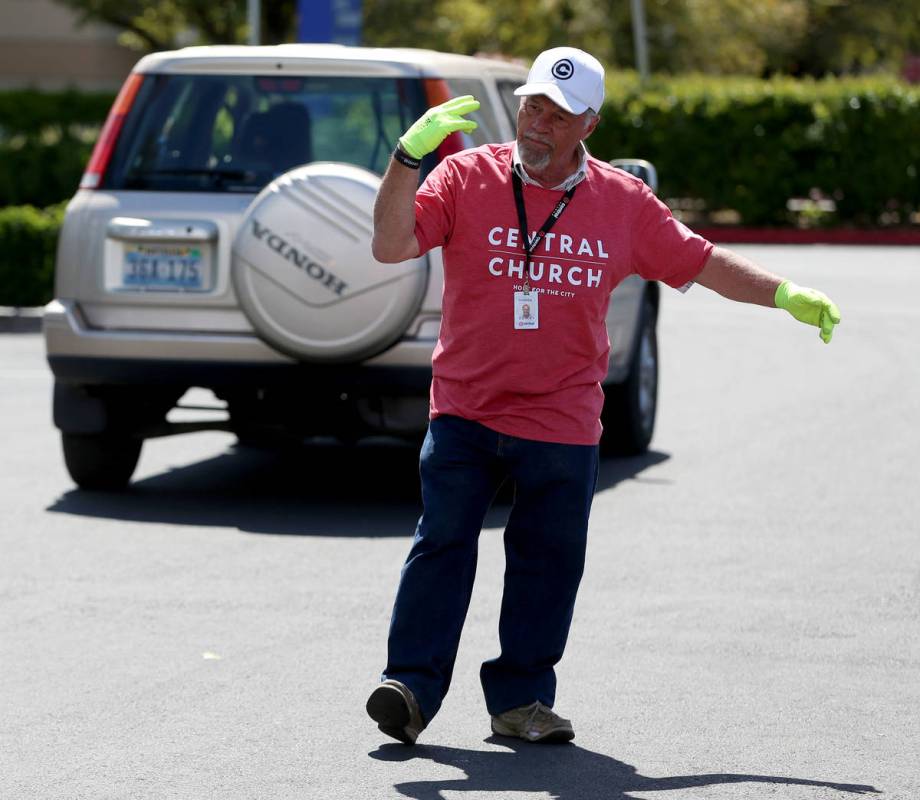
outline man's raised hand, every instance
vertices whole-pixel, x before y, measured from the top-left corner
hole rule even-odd
[[[456,131],[470,132],[478,127],[475,121],[465,119],[463,115],[479,110],[480,104],[471,94],[451,99],[451,100],[431,108],[411,126],[399,140],[400,147],[411,157],[418,159],[433,151],[452,133]]]

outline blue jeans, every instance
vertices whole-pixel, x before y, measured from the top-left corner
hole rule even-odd
[[[477,423],[450,415],[433,419],[421,450],[420,473],[424,509],[400,578],[388,639],[388,662],[382,677],[401,681],[413,691],[426,723],[436,714],[449,687],[461,633],[471,596],[477,561],[478,539],[486,513],[500,486],[508,478],[514,482],[515,497],[504,535],[506,565],[499,628],[501,655],[482,664],[480,675],[488,711],[494,715],[538,700],[552,707],[556,688],[554,665],[561,659],[572,618],[577,591],[583,571],[589,513],[597,478],[598,447],[540,442],[497,433]]]

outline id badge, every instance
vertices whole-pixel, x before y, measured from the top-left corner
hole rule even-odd
[[[539,326],[538,307],[538,294],[532,291],[528,292],[519,291],[514,293],[514,329],[537,329]]]

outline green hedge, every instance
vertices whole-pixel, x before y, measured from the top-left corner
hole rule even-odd
[[[43,92],[32,90],[0,91],[0,206],[28,204],[42,206],[53,204],[70,197],[75,191],[114,96],[110,93],[83,93],[75,91]]]
[[[85,125],[98,126],[104,119],[115,98],[115,94],[110,92],[84,92],[73,90],[50,92],[28,89],[0,91],[0,127],[6,136],[18,134],[37,136],[50,127],[68,127],[74,125]]]
[[[837,208],[832,223],[867,225],[905,221],[920,208],[920,89],[891,79],[759,80],[739,78],[688,77],[653,81],[641,89],[634,75],[620,74],[608,78],[608,96],[601,123],[590,141],[593,154],[603,158],[638,157],[654,162],[659,175],[662,198],[697,198],[708,210],[735,209],[745,225],[788,224],[787,199],[815,194],[834,200]]]
[[[905,221],[920,209],[920,90],[890,78],[804,80],[703,77],[656,78],[641,88],[634,73],[611,73],[608,77],[608,98],[601,123],[590,141],[592,151],[601,158],[638,157],[650,159],[658,170],[663,198],[691,198],[710,212],[734,208],[745,225],[781,225],[793,222],[786,200],[816,193],[837,203],[829,223],[868,225]],[[0,206],[28,204],[45,207],[72,196],[113,97],[112,93],[45,92],[20,90],[0,92]]]
[[[11,207],[0,209],[0,306],[36,306],[45,304],[53,298],[53,279],[56,244],[64,213],[64,203],[44,209],[38,209],[31,206]]]

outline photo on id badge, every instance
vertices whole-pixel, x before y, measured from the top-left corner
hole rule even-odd
[[[514,293],[514,325],[515,329],[537,329],[539,324],[538,313],[538,296],[536,292],[529,292],[519,291]]]

